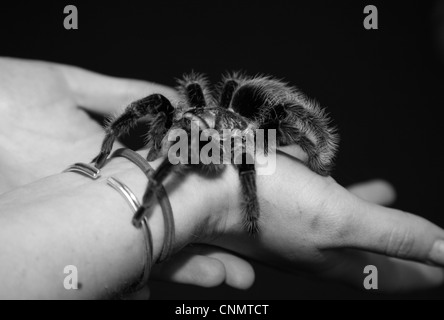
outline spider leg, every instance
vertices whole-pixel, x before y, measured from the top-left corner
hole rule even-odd
[[[253,78],[245,78],[233,94],[230,106],[236,112],[246,118],[256,122],[260,129],[276,129],[277,146],[285,146],[298,145],[308,154],[307,166],[317,173],[325,176],[329,174],[337,147],[338,137],[334,128],[329,125],[329,118],[316,102],[310,100],[298,90],[289,86],[282,82],[268,77],[257,77]],[[264,141],[267,148],[268,141]]]
[[[219,106],[223,109],[230,109],[239,119],[231,118],[236,122],[235,127],[239,126],[244,130],[249,131],[255,127],[255,117],[260,115],[260,109],[261,103],[258,103],[254,87],[246,86],[245,83],[248,83],[249,78],[235,73],[231,75],[225,76],[219,91]],[[256,171],[254,161],[254,155],[246,149],[246,141],[244,137],[243,141],[241,159],[240,163],[234,162],[239,174],[241,186],[244,226],[250,235],[255,235],[259,230],[259,226],[260,208],[257,194]],[[228,125],[231,121],[225,121]]]
[[[330,165],[325,164],[321,163],[319,154],[317,151],[317,147],[313,141],[309,139],[306,135],[293,125],[280,121],[274,126],[277,130],[277,141],[278,145],[282,146],[286,146],[297,145],[306,153],[308,157],[307,162],[308,167],[317,173],[321,175],[325,176],[329,175],[331,169]]]
[[[231,74],[227,74],[227,75],[223,77],[222,82],[219,86],[218,101],[220,107],[224,109],[229,109],[232,98],[235,91],[239,86],[242,82],[243,80],[239,74],[235,73]]]
[[[287,104],[279,104],[271,107],[263,117],[261,127],[270,128],[275,128],[277,141],[278,146],[285,146],[298,145],[308,156],[307,163],[308,167],[317,173],[324,176],[329,175],[332,167],[332,162],[337,146],[338,137],[334,130],[328,126],[328,120],[320,110],[318,113],[312,113],[303,106],[290,100]]]
[[[191,123],[190,119],[186,118],[183,118],[176,123],[187,132],[188,142],[188,162],[173,164],[168,156],[163,160],[159,166],[150,177],[148,185],[143,197],[141,205],[133,217],[133,224],[136,226],[140,226],[141,219],[150,212],[154,199],[162,185],[164,181],[173,171],[178,172],[183,171],[194,166],[198,169],[202,169],[203,165],[200,161],[197,164],[193,165],[191,159],[191,153],[194,151],[200,152],[202,145],[197,145],[199,146],[198,150],[193,150],[192,148]],[[200,127],[199,132],[199,137],[200,137],[202,128],[206,128],[205,123],[199,122]],[[171,150],[170,148],[175,142],[170,141],[169,146],[165,149]]]
[[[162,149],[162,141],[165,135],[168,130],[172,125],[172,120],[174,113],[174,108],[171,114],[169,119],[168,114],[164,113],[160,113],[152,119],[150,124],[150,128],[146,137],[146,141],[150,148],[147,157],[147,161],[153,161],[159,158],[159,155]]]
[[[256,174],[255,165],[253,164],[242,163],[242,164],[236,166],[239,173],[239,177],[241,185],[241,189],[243,201],[243,206],[244,226],[250,235],[254,235],[258,233],[259,229],[259,224],[260,208],[257,195]]]
[[[244,227],[250,235],[255,235],[259,230],[259,224],[260,208],[257,193],[256,177],[255,158],[255,149],[253,144],[250,149],[249,141],[254,142],[254,135],[248,136],[242,135],[242,141],[238,140],[239,135],[232,135],[232,157],[234,166],[238,171],[241,187],[242,205],[243,221]]]
[[[211,101],[212,103],[213,98],[209,89],[209,85],[207,79],[203,75],[192,72],[191,74],[184,75],[183,79],[178,81],[179,85],[177,89],[181,95],[185,100],[190,108],[195,109],[202,109],[206,107]]]
[[[155,171],[152,175],[149,181],[147,188],[143,197],[142,204],[138,209],[135,214],[133,218],[133,224],[136,226],[140,226],[141,221],[144,215],[148,213],[152,205],[154,197],[159,189],[162,185],[163,180],[171,173],[175,166],[170,162],[168,158],[165,158],[160,165]]]
[[[93,161],[98,169],[103,167],[108,157],[112,150],[113,145],[116,139],[123,134],[127,133],[137,122],[141,118],[147,117],[150,123],[150,127],[147,139],[152,145],[153,153],[150,154],[149,158],[152,158],[154,153],[160,149],[163,137],[167,130],[171,127],[175,110],[169,100],[161,94],[153,94],[130,104],[125,110],[123,114],[113,121],[110,122],[105,129],[106,135],[103,141],[100,153]]]

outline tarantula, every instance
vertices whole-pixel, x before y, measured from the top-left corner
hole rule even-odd
[[[330,126],[328,117],[315,101],[310,100],[298,90],[278,80],[263,76],[249,77],[235,73],[225,76],[217,89],[213,92],[204,76],[192,73],[178,81],[178,89],[181,99],[175,106],[162,94],[152,94],[130,104],[122,114],[110,122],[106,127],[106,134],[100,153],[93,161],[98,169],[102,168],[111,152],[115,139],[126,133],[142,118],[148,120],[147,144],[150,148],[147,160],[152,161],[160,157],[165,157],[172,143],[166,138],[170,130],[180,128],[190,134],[193,121],[198,121],[199,132],[209,128],[220,132],[224,129],[237,129],[243,132],[254,132],[254,129],[276,129],[276,147],[298,145],[308,156],[305,164],[313,171],[324,176],[329,174],[337,147],[338,137],[334,128]],[[237,163],[232,163],[239,172],[243,202],[245,228],[251,234],[258,232],[260,208],[256,192],[256,169],[254,164],[245,160]],[[194,164],[172,164],[166,157],[150,179],[143,200],[143,204],[134,216],[133,223],[139,225],[140,220],[150,207],[152,199],[161,183],[172,171],[184,172]],[[209,172],[220,172],[226,165],[199,162],[197,168]],[[247,156],[245,149],[242,154],[244,160]],[[202,142],[198,147],[202,148]]]

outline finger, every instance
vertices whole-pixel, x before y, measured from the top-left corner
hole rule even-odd
[[[225,280],[226,275],[224,265],[219,260],[200,255],[185,253],[187,252],[179,252],[171,260],[163,263],[155,267],[152,272],[152,277],[158,280],[169,281],[184,284],[188,284],[205,287],[213,287],[222,284]]]
[[[250,287],[254,280],[254,272],[250,264],[243,260],[223,251],[222,249],[208,248],[201,246],[194,246],[184,250],[173,257],[172,260],[166,262],[153,269],[152,276],[159,280],[170,281],[185,284],[190,284],[205,287],[212,287],[217,286],[225,282],[234,288],[243,289]]]
[[[336,251],[336,260],[343,262],[337,264],[331,269],[323,273],[323,276],[337,280],[340,279],[353,286],[359,289],[370,289],[365,287],[365,283],[371,282],[373,289],[387,293],[398,293],[429,289],[440,286],[444,283],[444,270],[440,268],[425,265],[417,262],[402,260],[372,253],[353,250],[345,250],[339,254]]]
[[[222,262],[225,268],[226,274],[225,283],[230,286],[239,289],[246,289],[250,288],[253,284],[255,279],[255,273],[253,268],[250,263],[238,257],[223,250],[209,247],[200,254],[204,254],[208,257],[216,259]]]
[[[173,100],[176,96],[175,91],[171,88],[161,85],[144,81],[112,77],[96,73],[76,67],[64,65],[56,65],[56,69],[59,70],[66,80],[72,94],[78,105],[84,107],[88,110],[103,114],[108,114],[116,112],[120,110],[131,102],[154,93],[160,93]]]
[[[393,203],[396,198],[396,194],[395,190],[392,185],[387,182],[383,180],[374,180],[363,183],[360,183],[352,185],[347,188],[350,192],[362,199],[367,201],[381,205],[389,205]]]
[[[423,218],[406,212],[376,205],[362,200],[343,189],[330,193],[330,209],[338,217],[342,215],[343,219],[336,231],[336,240],[340,246],[361,249],[400,258],[418,261],[437,265],[444,266],[444,230]]]

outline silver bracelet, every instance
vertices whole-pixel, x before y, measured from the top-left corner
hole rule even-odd
[[[144,231],[145,245],[147,261],[146,260],[144,271],[139,282],[139,286],[136,290],[141,288],[147,283],[153,263],[153,244],[152,235],[148,224],[148,220],[146,216],[142,219],[142,224]],[[127,186],[117,179],[113,177],[109,177],[107,180],[107,184],[120,193],[126,200],[129,204],[134,214],[140,206],[139,202],[134,194]]]
[[[141,289],[146,284],[148,280],[153,263],[153,243],[152,236],[147,217],[145,216],[142,221],[142,225],[144,232],[146,255],[146,261],[144,271],[138,286],[135,290]],[[140,206],[140,204],[133,192],[124,184],[116,178],[110,177],[107,180],[107,184],[113,188],[121,194],[129,204],[134,214]],[[70,166],[62,172],[73,172],[81,174],[95,180],[99,179],[101,171],[92,165],[84,163],[77,163]]]
[[[101,177],[100,172],[100,170],[92,165],[91,164],[81,163],[76,163],[70,166],[65,170],[62,172],[72,172],[79,173],[88,177],[94,180],[96,180]]]
[[[122,195],[126,200],[132,209],[133,213],[137,211],[137,210],[140,206],[140,204],[133,192],[124,184],[120,181],[113,177],[109,177],[107,180],[107,184],[112,187]]]

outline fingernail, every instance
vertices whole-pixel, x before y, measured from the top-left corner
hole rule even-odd
[[[434,263],[439,265],[444,266],[444,241],[442,240],[437,240],[434,244],[431,250],[429,255],[429,259]]]

